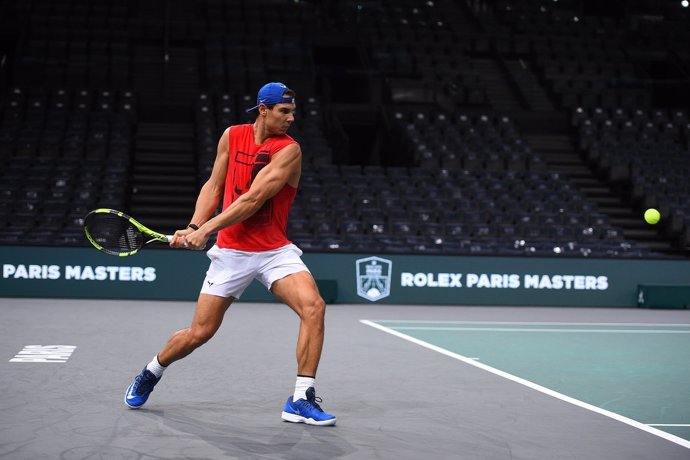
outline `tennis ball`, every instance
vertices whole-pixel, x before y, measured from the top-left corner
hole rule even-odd
[[[645,210],[644,217],[645,221],[649,224],[654,224],[658,223],[661,217],[661,216],[660,212],[656,209],[652,208]]]

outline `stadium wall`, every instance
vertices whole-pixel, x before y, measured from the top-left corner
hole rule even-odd
[[[375,254],[307,253],[304,258],[318,282],[325,299],[331,303],[379,303],[433,305],[500,305],[622,307],[647,306],[640,286],[690,286],[690,261],[675,260],[503,257],[385,255]],[[0,295],[4,297],[48,297],[71,298],[196,300],[208,263],[205,253],[162,249],[145,249],[135,256],[120,258],[106,255],[89,248],[23,247],[0,247],[0,263],[2,267]],[[254,282],[245,293],[242,301],[274,301],[262,285]]]

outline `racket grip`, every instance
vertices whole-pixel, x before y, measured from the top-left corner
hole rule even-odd
[[[172,241],[173,235],[165,235],[166,239],[167,239],[168,243]],[[188,248],[189,244],[185,241],[184,243],[184,247],[187,248]]]

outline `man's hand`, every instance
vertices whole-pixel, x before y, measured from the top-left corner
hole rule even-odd
[[[204,231],[203,227],[198,229],[200,230],[192,231],[185,236],[184,237],[186,245],[183,247],[193,250],[203,250],[205,247],[209,239],[209,235]]]
[[[170,243],[170,247],[177,248],[186,248],[189,246],[186,240],[187,236],[195,231],[191,228],[187,228],[182,230],[177,230],[174,234],[172,239]]]
[[[173,236],[173,238],[170,243],[170,246],[174,248],[181,248],[193,250],[203,250],[208,242],[209,236],[203,231],[201,229],[196,231],[191,228],[188,228],[176,231]]]

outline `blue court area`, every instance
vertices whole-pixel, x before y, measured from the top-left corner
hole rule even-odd
[[[558,323],[524,322],[403,321],[379,321],[365,323],[469,363],[475,363],[485,369],[565,400],[659,434],[667,433],[690,441],[690,324]]]

